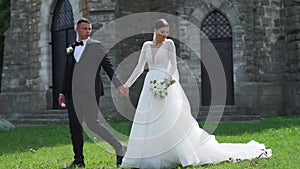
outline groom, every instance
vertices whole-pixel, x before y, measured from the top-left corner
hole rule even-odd
[[[63,82],[62,89],[59,95],[59,102],[60,106],[68,108],[69,125],[73,148],[74,154],[74,160],[67,168],[85,167],[83,152],[83,146],[84,142],[83,137],[83,130],[81,124],[83,118],[91,131],[100,136],[112,146],[115,150],[117,155],[116,160],[116,164],[120,165],[126,150],[126,147],[120,143],[110,131],[103,125],[99,124],[97,112],[86,112],[82,115],[76,114],[74,107],[73,99],[72,94],[72,81],[73,73],[75,65],[79,62],[81,57],[87,57],[87,54],[98,54],[93,52],[93,50],[97,51],[97,49],[92,49],[96,47],[104,50],[100,42],[92,39],[90,39],[92,27],[91,20],[84,18],[78,20],[76,25],[77,41],[70,46],[72,47],[67,50],[68,53],[66,62]],[[114,85],[118,87],[118,91],[120,95],[124,96],[128,94],[128,88],[122,85],[119,79],[114,73],[113,67],[111,62],[109,58],[105,55],[99,66],[96,76],[95,85],[95,93],[98,105],[99,103],[100,96],[104,94],[103,90],[103,86],[100,74],[101,66],[112,81]],[[89,49],[86,47],[90,45]]]

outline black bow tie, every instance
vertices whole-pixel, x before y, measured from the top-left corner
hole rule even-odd
[[[83,41],[78,42],[77,40],[75,43],[75,46],[79,46],[79,45],[83,46]]]

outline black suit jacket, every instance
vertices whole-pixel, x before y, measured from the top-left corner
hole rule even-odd
[[[118,87],[122,85],[122,84],[118,76],[114,73],[114,69],[110,59],[105,55],[102,60],[98,68],[97,73],[95,79],[95,95],[98,100],[100,96],[104,95],[103,87],[103,83],[101,77],[101,68],[103,68],[106,73],[115,86]],[[60,93],[66,95],[64,96],[68,99],[72,98],[72,83],[73,73],[76,62],[74,58],[75,43],[74,43],[70,46],[74,49],[71,53],[67,55],[67,57],[65,65],[64,77],[61,91]],[[88,39],[84,50],[81,57],[84,57],[85,50],[87,50],[87,46],[92,44],[96,44],[96,46],[100,48],[104,51],[104,48],[101,42],[92,39]]]

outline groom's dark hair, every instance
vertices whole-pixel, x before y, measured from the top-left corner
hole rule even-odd
[[[84,23],[91,24],[91,21],[89,19],[85,18],[80,18],[77,22],[77,26],[76,24],[77,28],[80,24]]]

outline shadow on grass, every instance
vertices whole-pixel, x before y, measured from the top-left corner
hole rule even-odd
[[[30,148],[37,149],[44,147],[53,147],[61,145],[70,145],[71,149],[71,140],[68,125],[59,124],[59,125],[36,126],[28,127],[20,127],[6,131],[0,131],[0,156],[4,154],[18,152],[27,152]],[[274,117],[262,118],[262,120],[258,122],[251,123],[229,122],[223,122],[219,124],[216,130],[213,134],[219,136],[236,136],[241,135],[245,133],[250,133],[259,132],[270,129],[276,129],[288,127],[299,126],[300,124],[300,116],[290,116],[288,117]],[[121,122],[115,121],[110,123],[113,128],[118,131],[127,135],[129,134],[131,127],[131,123],[127,121],[128,122]],[[85,142],[93,142],[85,134]],[[201,123],[200,126],[204,126]]]

